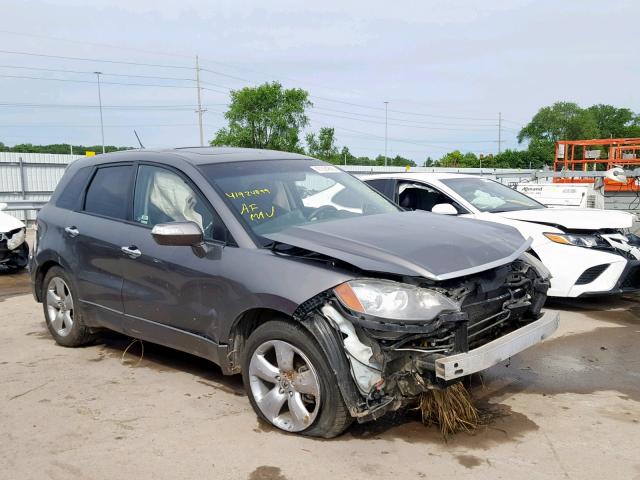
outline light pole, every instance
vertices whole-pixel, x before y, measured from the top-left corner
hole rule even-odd
[[[387,165],[387,154],[388,138],[387,133],[388,135],[388,105],[389,101],[384,101],[385,107],[385,159],[384,164],[386,168]]]
[[[198,115],[199,128],[199,132],[200,146],[204,146],[203,121],[203,114],[206,110],[202,108],[201,99],[200,71],[199,63],[199,59],[196,54],[196,79],[197,97],[197,101],[198,107],[196,111]]]
[[[98,94],[99,102],[100,124],[101,130],[102,148],[102,152],[104,155],[105,151],[104,131],[103,116],[102,108],[101,93],[100,80],[100,76],[102,72],[94,72],[97,76]]]

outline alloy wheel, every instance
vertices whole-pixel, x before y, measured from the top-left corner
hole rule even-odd
[[[315,369],[305,354],[298,348],[287,342],[279,340],[271,340],[260,345],[253,353],[250,361],[249,370],[250,388],[256,404],[262,413],[273,425],[286,431],[297,432],[304,430],[312,425],[319,411],[320,405],[320,385],[318,376]]]
[[[57,334],[63,337],[67,336],[71,331],[74,321],[74,308],[73,299],[70,289],[64,280],[59,277],[53,277],[48,284],[46,297],[47,313],[48,319],[50,324]]]

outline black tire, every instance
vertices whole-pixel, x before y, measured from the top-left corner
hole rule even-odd
[[[41,295],[45,320],[48,329],[55,341],[60,345],[66,347],[78,347],[83,346],[91,342],[95,337],[84,323],[79,301],[76,294],[77,290],[72,280],[62,268],[55,266],[50,269],[45,276],[42,285],[42,290]],[[53,325],[49,313],[49,306],[47,297],[50,284],[55,279],[61,279],[64,283],[72,299],[72,308],[69,312],[73,322],[68,331],[63,336]]]
[[[253,394],[250,383],[250,361],[255,351],[266,342],[277,340],[287,342],[303,352],[311,363],[319,381],[320,391],[320,404],[318,412],[313,422],[306,429],[295,432],[306,436],[329,438],[337,437],[348,428],[353,420],[344,402],[334,373],[319,346],[310,333],[303,327],[290,321],[278,320],[272,320],[261,325],[249,336],[242,354],[242,373],[244,386],[253,408],[260,418],[270,424],[280,428],[264,416],[258,406]]]

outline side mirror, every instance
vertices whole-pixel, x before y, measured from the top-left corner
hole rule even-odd
[[[202,230],[199,225],[194,222],[171,222],[173,223],[158,224],[153,227],[151,234],[157,244],[165,246],[196,246],[202,244],[204,240],[204,235]]]
[[[442,204],[437,204],[431,209],[432,213],[435,213],[445,215],[455,215],[459,214],[455,207],[451,204],[447,203],[440,203]]]

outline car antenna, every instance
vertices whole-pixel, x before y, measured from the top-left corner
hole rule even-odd
[[[140,148],[144,149],[145,148],[140,139],[135,129],[134,128],[134,133],[140,146]]]

